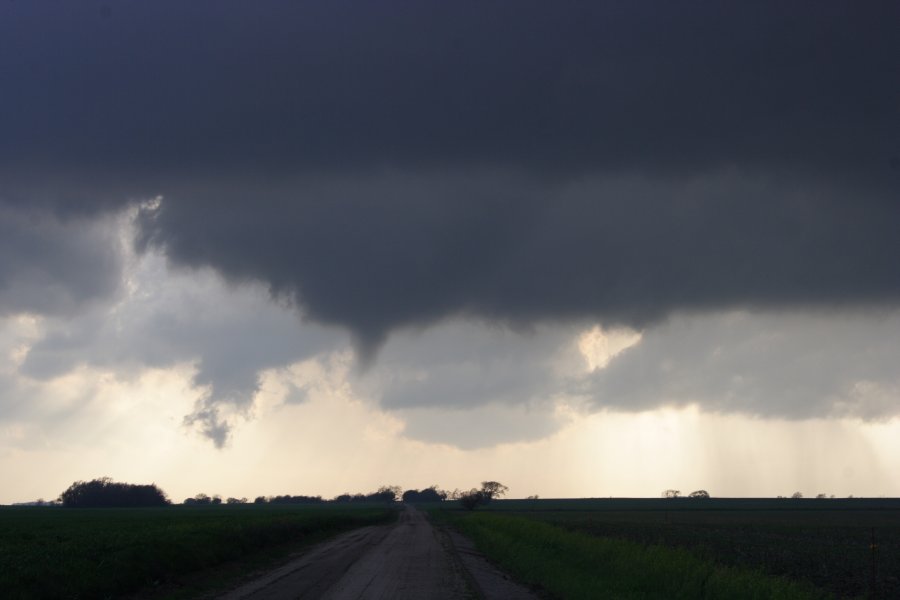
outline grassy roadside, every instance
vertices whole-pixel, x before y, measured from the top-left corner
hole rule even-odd
[[[202,573],[213,569],[216,581],[224,576],[237,576],[244,570],[278,558],[306,543],[312,543],[354,528],[387,522],[395,518],[395,510],[383,505],[345,507],[249,506],[171,507],[148,509],[83,509],[11,508],[0,509],[0,586],[4,599],[112,598],[155,588],[177,590],[186,579],[203,587]]]
[[[492,513],[462,513],[436,510],[437,520],[447,520],[475,542],[478,549],[521,581],[546,591],[551,597],[569,599],[592,598],[636,598],[783,599],[806,599],[831,597],[812,586],[766,575],[756,570],[723,566],[699,557],[684,549],[640,544],[625,540],[590,536],[526,518]]]

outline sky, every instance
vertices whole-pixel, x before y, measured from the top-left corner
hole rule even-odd
[[[900,49],[897,2],[744,3],[341,1],[37,1],[0,4],[0,504],[54,498],[73,482],[104,476],[132,483],[157,483],[175,502],[202,492],[227,496],[369,492],[382,485],[468,489],[489,478],[509,485],[511,497],[657,496],[665,489],[707,489],[714,496],[831,495],[896,496],[900,494]]]

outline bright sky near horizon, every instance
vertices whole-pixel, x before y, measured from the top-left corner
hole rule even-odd
[[[231,496],[368,492],[382,486],[468,488],[488,479],[504,482],[514,497],[656,496],[665,489],[708,489],[714,496],[900,495],[900,91],[897,3],[822,2],[815,13],[775,2],[683,8],[656,1],[599,4],[520,2],[515,6],[430,2],[274,2],[118,3],[5,3],[0,15],[0,357],[0,504],[54,498],[74,481],[106,476],[132,483],[156,483],[177,502],[201,492]]]

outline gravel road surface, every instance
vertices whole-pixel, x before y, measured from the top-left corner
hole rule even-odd
[[[457,534],[435,530],[420,511],[407,506],[403,510],[397,523],[389,526],[368,527],[352,531],[320,544],[283,566],[220,597],[224,600],[253,600],[312,599],[332,600],[385,599],[448,600],[478,598],[512,600],[534,600],[536,596],[501,573],[476,552],[469,542]]]

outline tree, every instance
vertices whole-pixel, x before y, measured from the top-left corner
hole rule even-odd
[[[496,481],[484,481],[482,484],[481,491],[486,499],[485,503],[489,502],[496,497],[504,496],[508,490],[508,487]]]
[[[98,507],[128,507],[164,506],[171,504],[165,493],[154,484],[144,485],[139,485],[115,482],[108,477],[104,477],[87,482],[76,481],[60,495],[60,500],[65,507],[89,508]]]
[[[705,490],[697,490],[689,494],[689,498],[698,499],[706,499],[710,498],[709,493]]]
[[[679,490],[672,489],[668,489],[663,492],[662,496],[667,499],[675,499],[680,497],[681,493]]]
[[[374,498],[373,499],[389,502],[397,501],[400,497],[402,490],[401,486],[392,485],[388,486],[382,486],[373,494]]]
[[[794,492],[791,497],[793,499],[799,499],[803,498],[803,494],[799,491],[795,492]]]
[[[484,481],[482,485],[481,489],[474,488],[467,492],[460,494],[458,498],[462,506],[468,510],[474,510],[478,505],[487,504],[496,497],[502,496],[508,491],[508,487],[496,481]]]
[[[433,485],[420,491],[414,489],[405,491],[402,496],[402,500],[405,502],[415,503],[420,502],[440,502],[446,499],[449,494],[445,491],[441,490],[435,485]]]

